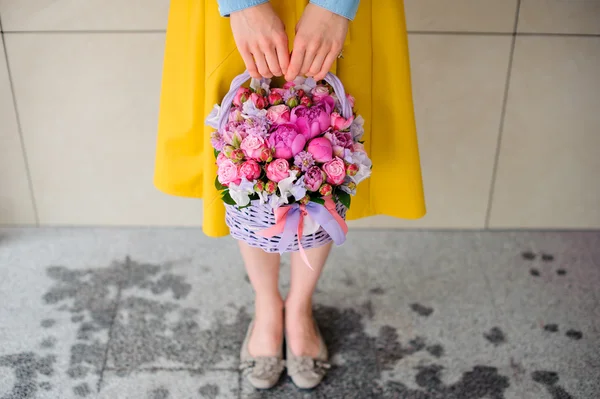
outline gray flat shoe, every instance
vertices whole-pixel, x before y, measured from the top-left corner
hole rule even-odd
[[[281,348],[278,356],[270,356],[252,357],[249,352],[248,345],[254,324],[254,320],[249,325],[245,339],[243,343],[240,355],[240,368],[252,386],[258,389],[269,389],[276,385],[285,367],[285,362],[283,359],[283,349]]]
[[[303,389],[311,389],[317,386],[324,378],[327,370],[331,367],[328,362],[328,353],[326,345],[315,320],[314,322],[320,343],[320,347],[318,355],[314,358],[306,356],[298,356],[294,355],[286,341],[286,362],[289,376],[297,387]]]

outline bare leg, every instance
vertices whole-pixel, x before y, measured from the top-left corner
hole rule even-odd
[[[304,262],[299,253],[291,253],[291,269],[290,290],[285,302],[285,322],[288,345],[296,356],[305,356],[316,357],[319,351],[319,341],[317,333],[314,327],[312,312],[312,297],[331,248],[331,243],[324,246],[307,250],[306,254],[314,270],[310,269]]]
[[[255,312],[254,325],[248,347],[249,352],[253,357],[262,356],[274,356],[278,354],[282,346],[283,338],[283,301],[278,286],[280,262],[280,254],[265,253],[262,249],[251,247],[240,240],[239,245],[248,276],[255,292]]]

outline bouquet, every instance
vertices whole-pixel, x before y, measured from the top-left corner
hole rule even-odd
[[[358,184],[371,174],[372,164],[361,141],[364,131],[364,119],[354,113],[354,98],[348,94],[345,100],[352,111],[348,117],[342,116],[342,105],[332,86],[326,82],[316,82],[311,78],[300,77],[280,88],[272,87],[270,79],[252,80],[249,88],[241,87],[236,91],[224,125],[212,134],[211,140],[218,168],[215,184],[226,204],[242,208],[250,206],[255,201],[268,204],[274,209],[294,203],[307,204],[312,201],[323,205],[328,197],[349,208]],[[218,105],[213,114],[213,118],[220,113]]]
[[[357,185],[371,175],[372,164],[361,141],[364,131],[364,119],[354,112],[354,98],[346,93],[339,79],[329,72],[324,81],[300,77],[277,88],[270,79],[252,80],[248,88],[242,85],[250,78],[246,71],[232,82],[230,91],[208,117],[207,124],[215,128],[211,140],[217,166],[216,187],[226,205],[226,220],[232,236],[270,252],[300,251],[309,265],[302,246],[317,246],[332,240],[339,245],[345,241],[347,228],[343,216],[351,204],[351,196],[356,194]]]

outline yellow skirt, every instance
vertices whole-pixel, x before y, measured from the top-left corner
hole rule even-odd
[[[361,183],[348,215],[349,220],[380,214],[407,219],[421,218],[425,213],[425,207],[412,97],[409,57],[403,1],[393,0],[366,0],[362,0],[356,18],[351,24],[343,52],[345,57],[339,60],[332,69],[345,85],[346,90],[356,98],[356,111],[365,118],[365,146],[373,162],[373,175]],[[205,118],[228,91],[231,80],[246,69],[238,52],[231,32],[229,19],[220,17],[216,0],[179,0],[171,2],[166,39],[154,182],[158,189],[172,195],[204,199],[203,230],[208,236],[217,237],[230,234],[225,222],[225,209],[214,186],[216,167],[210,140],[211,127],[205,126]],[[285,24],[292,48],[295,26],[309,0],[270,0]]]

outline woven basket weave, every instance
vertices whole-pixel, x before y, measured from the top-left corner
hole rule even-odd
[[[226,222],[230,229],[230,233],[233,238],[243,241],[253,247],[258,247],[269,253],[284,252],[299,252],[298,239],[297,235],[292,243],[286,248],[279,248],[280,235],[269,238],[263,237],[256,233],[260,231],[272,227],[275,223],[275,216],[273,210],[269,204],[261,204],[255,200],[252,205],[243,209],[238,209],[236,206],[226,205]],[[301,240],[302,245],[304,249],[314,248],[322,246],[332,241],[328,234],[321,226],[314,234],[304,235]],[[344,219],[347,209],[342,204],[337,203],[336,208],[339,215]]]

